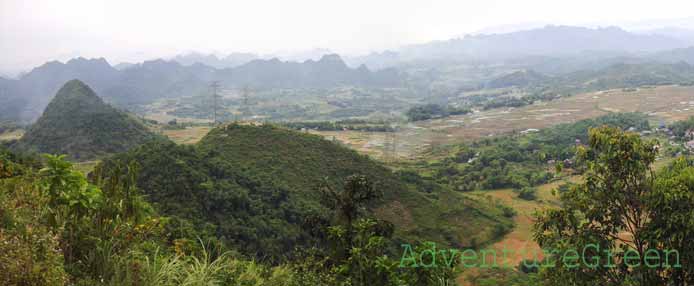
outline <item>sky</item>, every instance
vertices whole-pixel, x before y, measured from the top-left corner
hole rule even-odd
[[[224,54],[232,52],[251,52],[261,54],[284,53],[323,48],[342,54],[353,55],[396,48],[403,45],[448,39],[480,31],[493,31],[539,24],[592,25],[624,25],[642,23],[648,20],[689,18],[694,15],[694,0],[661,0],[657,1],[627,0],[487,0],[480,1],[458,0],[239,0],[216,1],[212,0],[179,1],[175,0],[0,0],[0,73],[10,74],[29,69],[50,60],[65,60],[79,56],[90,58],[104,57],[112,64],[123,62],[134,62],[194,51]]]

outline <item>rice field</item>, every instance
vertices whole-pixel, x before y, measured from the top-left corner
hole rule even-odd
[[[208,126],[193,126],[191,127],[187,127],[183,129],[172,129],[170,130],[166,129],[159,131],[170,139],[178,144],[194,144],[201,140],[212,128]]]
[[[581,94],[549,102],[542,102],[519,108],[505,108],[476,112],[471,114],[411,123],[402,123],[393,136],[380,132],[344,131],[308,131],[320,135],[329,140],[335,140],[357,151],[385,161],[418,158],[427,154],[430,150],[444,145],[476,140],[481,138],[522,131],[529,129],[539,129],[562,123],[569,123],[584,119],[593,118],[613,112],[642,112],[648,114],[656,121],[662,120],[668,123],[694,116],[694,87],[672,86],[638,88],[635,92],[619,89]],[[162,133],[176,142],[183,144],[192,144],[200,140],[211,129],[206,126],[195,126],[180,130],[163,130]]]
[[[518,108],[505,108],[476,112],[471,114],[404,124],[399,129],[395,136],[396,153],[386,147],[392,145],[379,143],[385,135],[373,132],[359,132],[358,136],[348,134],[344,135],[339,132],[314,132],[332,138],[332,136],[346,145],[366,154],[376,154],[379,158],[388,156],[403,159],[417,158],[427,151],[443,145],[476,140],[481,138],[522,131],[529,129],[539,129],[562,123],[570,123],[584,119],[593,118],[613,112],[644,112],[657,121],[663,120],[667,123],[685,119],[694,115],[694,87],[672,86],[644,87],[631,92],[620,89],[580,94],[549,102],[542,102]]]

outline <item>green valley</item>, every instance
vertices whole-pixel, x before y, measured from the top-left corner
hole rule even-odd
[[[665,0],[650,4],[624,0],[604,1],[358,1],[95,1],[0,1],[0,286],[592,286],[694,286],[694,134],[694,17],[687,17],[694,5],[686,1]]]

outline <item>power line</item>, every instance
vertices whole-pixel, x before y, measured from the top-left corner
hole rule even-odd
[[[396,161],[398,157],[397,154],[397,143],[398,145],[397,138],[397,132],[398,128],[397,124],[396,124],[392,131],[393,135],[392,134],[393,139],[392,152],[393,160]]]
[[[248,86],[249,85],[245,85],[242,91],[242,100],[243,106],[241,110],[242,116],[250,116],[252,119],[252,115],[250,111],[249,102],[249,98],[250,90]]]
[[[386,130],[385,134],[384,145],[384,160],[387,162],[395,162],[397,159],[397,147],[398,149],[397,135],[398,127],[397,120],[392,113],[391,116],[387,121],[388,126],[392,130]]]
[[[211,90],[212,88],[213,104],[213,125],[216,125],[218,122],[217,118],[218,100],[218,96],[217,91],[220,86],[218,81],[213,81],[210,85]]]

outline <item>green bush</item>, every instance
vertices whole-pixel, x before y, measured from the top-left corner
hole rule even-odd
[[[518,193],[518,197],[525,200],[535,200],[536,198],[536,194],[537,190],[535,188],[529,187],[524,187],[524,188],[515,191]]]

